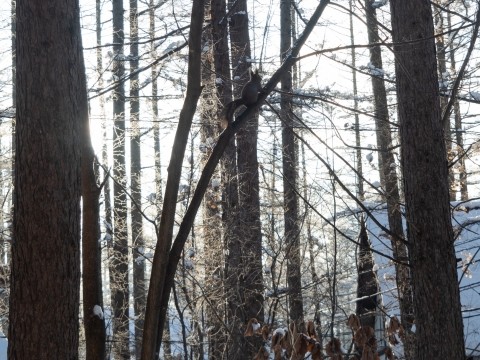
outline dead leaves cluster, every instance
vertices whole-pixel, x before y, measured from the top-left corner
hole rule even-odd
[[[270,344],[273,351],[275,360],[282,360],[282,356],[284,352],[290,360],[300,360],[304,358],[307,353],[311,353],[311,360],[323,360],[322,353],[322,348],[317,336],[314,325],[312,321],[305,322],[305,332],[299,332],[295,323],[291,323],[288,329],[276,329],[271,336]],[[257,319],[251,318],[247,325],[245,336],[261,335],[266,342],[269,337],[269,330],[267,325],[261,326]],[[262,346],[254,358],[254,360],[268,360],[269,356],[266,348]]]
[[[403,340],[405,336],[405,332],[403,327],[397,317],[393,316],[394,317],[391,317],[389,322],[386,328],[387,337],[390,344],[390,345],[394,346],[398,344],[399,344],[399,339]]]
[[[347,320],[347,324],[352,330],[354,332],[353,341],[357,348],[360,350],[361,354],[360,360],[380,360],[379,354],[377,352],[377,341],[375,337],[375,332],[373,328],[369,326],[361,326],[360,320],[357,315],[351,314]],[[394,359],[392,350],[388,347],[385,351],[388,360]]]
[[[248,323],[244,335],[251,336],[260,335],[266,343],[270,337],[270,347],[274,354],[274,360],[283,360],[285,355],[290,360],[302,360],[309,352],[312,360],[323,360],[322,349],[330,360],[342,360],[347,353],[342,347],[339,339],[333,338],[326,344],[323,350],[315,330],[314,322],[310,321],[305,323],[305,332],[299,332],[295,323],[291,323],[288,329],[277,328],[270,336],[270,331],[267,325],[261,325],[256,318],[252,318]],[[377,351],[377,341],[375,337],[374,329],[368,326],[362,326],[358,317],[354,313],[347,319],[347,324],[352,330],[354,334],[353,341],[360,353],[357,357],[358,360],[381,360]],[[403,331],[403,329],[397,318],[393,317],[390,321],[387,331],[388,337],[396,340],[396,336]],[[254,358],[254,360],[269,360],[269,350],[263,345]],[[388,347],[383,350],[387,359],[391,360],[395,359],[392,349]]]

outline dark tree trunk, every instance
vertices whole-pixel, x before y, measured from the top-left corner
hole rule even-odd
[[[298,214],[297,177],[298,179],[298,157],[295,140],[294,117],[293,111],[292,96],[293,87],[292,82],[292,70],[290,67],[283,75],[281,81],[281,99],[282,143],[282,153],[284,202],[284,215],[285,229],[284,234],[286,247],[287,271],[287,282],[289,291],[288,295],[289,303],[289,319],[297,323],[297,326],[303,324],[303,306],[301,274],[300,233]],[[286,57],[291,48],[292,38],[292,21],[291,17],[292,5],[291,1],[285,0],[280,2],[281,32],[281,41],[280,48],[282,61]]]
[[[148,291],[142,347],[141,360],[147,360],[157,359],[160,348],[163,330],[176,268],[180,254],[176,254],[175,259],[170,263],[170,249],[172,242],[176,205],[184,155],[193,118],[201,92],[201,41],[204,6],[204,0],[195,0],[192,5],[192,18],[189,36],[188,84],[185,101],[181,112],[170,159],[168,175],[159,229],[157,235],[157,242],[152,267],[152,274]]]
[[[205,291],[208,296],[208,300],[205,306],[205,325],[208,330],[208,357],[212,360],[221,360],[225,350],[224,346],[223,325],[225,320],[224,311],[223,277],[224,249],[221,242],[222,234],[221,207],[221,188],[219,178],[220,174],[217,170],[204,197],[203,226],[203,237],[205,244]],[[219,133],[219,125],[217,94],[215,85],[218,74],[215,72],[214,63],[215,50],[213,36],[214,27],[204,30],[204,47],[211,50],[203,54],[202,84],[206,85],[202,93],[201,110],[201,143],[206,143],[209,138],[217,138]],[[214,5],[207,1],[205,11],[206,22],[211,19]],[[208,150],[202,154],[201,162],[204,166],[211,152]]]
[[[125,149],[125,92],[123,78],[125,74],[123,46],[124,42],[124,15],[123,0],[112,0],[113,22],[113,76],[117,86],[112,95],[113,101],[114,130],[113,137],[113,175],[114,179],[113,190],[113,250],[111,256],[110,275],[111,298],[113,313],[113,347],[115,356],[124,360],[129,359],[129,331],[128,327],[129,317],[129,304],[128,263],[129,259],[127,219],[126,174]]]
[[[217,104],[217,125],[221,118],[224,106],[232,100],[232,94],[228,40],[226,13],[226,0],[212,0],[211,5],[212,39],[214,50],[214,70],[217,77],[223,81],[215,81]],[[224,249],[229,249],[231,245],[239,242],[234,240],[237,235],[236,229],[238,218],[238,191],[236,149],[235,139],[232,138],[221,160],[222,194],[222,203],[223,243]],[[238,294],[233,288],[238,279],[230,270],[238,268],[239,259],[232,257],[224,258],[224,296],[228,304],[239,301]],[[223,335],[232,334],[234,338],[229,338],[224,345],[226,354],[230,353],[229,347],[242,336],[240,328],[242,324],[237,317],[233,308],[227,305],[225,323],[228,327],[228,331],[222,328]]]
[[[465,355],[460,304],[449,202],[448,173],[443,129],[440,110],[433,23],[430,2],[418,0],[406,1],[391,0],[393,41],[397,44],[394,49],[396,69],[398,108],[405,196],[409,257],[412,270],[416,331],[416,359],[463,359]]]
[[[28,0],[17,0],[16,106],[17,112],[16,135],[16,157],[12,257],[9,345],[9,359],[77,359],[79,342],[80,248],[80,199],[81,133],[87,109],[86,84],[82,50],[78,0],[41,2]]]
[[[84,124],[82,142],[83,142],[82,157],[82,257],[83,272],[82,274],[83,286],[83,303],[84,323],[86,347],[86,360],[104,360],[106,351],[106,337],[105,320],[103,314],[103,299],[102,284],[101,261],[101,243],[99,240],[101,235],[100,226],[100,210],[99,199],[101,190],[98,186],[94,167],[95,163],[95,156],[93,148],[91,144],[89,120],[87,108],[83,111],[84,117],[82,120]]]
[[[362,299],[357,301],[356,312],[360,318],[362,326],[369,326],[374,329],[378,303],[377,300],[379,288],[376,276],[373,270],[374,262],[365,222],[361,219],[360,232],[358,239],[359,245],[358,249],[357,262],[358,277],[357,298]]]
[[[249,119],[246,125],[237,134],[237,168],[239,203],[237,218],[237,225],[231,238],[227,240],[227,263],[228,268],[227,291],[237,289],[238,293],[237,297],[228,295],[228,305],[230,309],[234,337],[232,345],[229,350],[228,358],[232,360],[255,356],[261,344],[256,337],[244,337],[245,326],[249,319],[254,318],[263,323],[264,318],[263,295],[262,252],[262,239],[260,217],[259,188],[257,148],[258,114],[254,114]],[[233,78],[239,79],[238,83],[243,85],[235,87],[236,98],[240,97],[242,86],[249,80],[248,76],[251,54],[248,22],[247,1],[241,0],[234,2],[229,0],[229,6],[235,6],[229,22],[233,73]]]
[[[396,167],[394,158],[387,97],[384,79],[380,76],[371,76],[374,99],[375,115],[375,126],[377,134],[377,145],[379,157],[379,170],[381,174],[382,184],[384,191],[384,196],[387,206],[389,228],[392,234],[391,239],[394,258],[405,265],[408,261],[408,250],[404,241],[404,234],[400,204],[400,197]],[[414,320],[413,297],[412,291],[411,276],[408,266],[397,263],[395,264],[397,288],[402,324],[405,330],[404,345],[406,359],[414,360],[415,356],[414,333],[410,332]],[[365,4],[369,44],[375,44],[380,41],[376,11],[367,0]],[[375,68],[383,69],[381,46],[370,47],[370,62]]]

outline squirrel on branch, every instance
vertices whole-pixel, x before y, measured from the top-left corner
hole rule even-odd
[[[257,102],[259,94],[262,88],[261,82],[262,78],[258,73],[258,69],[256,69],[254,73],[252,70],[249,71],[250,79],[244,86],[241,93],[241,98],[232,101],[226,105],[223,114],[222,124],[221,124],[224,129],[233,122],[233,118],[236,110],[242,105],[249,106]]]

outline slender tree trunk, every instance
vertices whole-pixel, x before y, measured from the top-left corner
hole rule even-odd
[[[158,215],[160,215],[163,201],[162,194],[162,185],[160,133],[158,99],[158,84],[157,79],[158,75],[157,68],[154,64],[151,69],[152,87],[152,95],[151,104],[153,116],[153,130],[154,152],[155,184],[155,206]],[[172,360],[172,354],[170,330],[170,318],[167,310],[166,314],[164,331],[162,335],[163,351],[165,360]],[[149,34],[151,41],[151,51],[153,55],[155,52],[155,0],[150,0],[149,5]]]
[[[434,16],[436,31],[435,32],[440,35],[436,36],[436,48],[438,68],[438,75],[440,91],[444,93],[447,89],[447,79],[448,75],[447,70],[447,59],[445,41],[443,34],[445,31],[444,20],[443,15],[441,10],[437,9]],[[454,158],[450,120],[450,116],[446,117],[443,125],[444,129],[444,136],[446,144],[447,158],[449,164]],[[450,200],[455,202],[457,188],[455,181],[454,167],[449,167],[449,184]],[[444,96],[440,96],[440,107],[443,115],[448,102],[448,98]],[[435,0],[438,5],[442,6],[442,0]]]
[[[311,280],[313,285],[314,307],[315,311],[313,320],[315,325],[319,343],[322,344],[323,339],[322,335],[321,318],[321,300],[319,288],[319,278],[317,273],[315,261],[314,240],[312,233],[312,225],[309,204],[305,203],[305,215],[306,221],[309,257],[309,264],[311,276]],[[309,197],[307,179],[307,171],[305,155],[305,147],[303,142],[301,143],[302,157],[302,167],[304,192],[303,196],[306,200]]]
[[[124,37],[123,0],[112,0],[113,16],[113,73],[114,81],[118,83],[112,95],[113,99],[114,130],[113,137],[113,176],[114,180],[113,189],[113,249],[110,267],[110,277],[111,297],[113,313],[113,347],[117,358],[124,359],[129,359],[129,331],[128,327],[129,317],[129,294],[128,271],[128,260],[129,256],[128,245],[127,215],[126,178],[125,147],[125,92],[123,78],[125,74],[123,49]]]
[[[205,291],[208,297],[205,306],[206,323],[205,325],[208,330],[208,358],[214,360],[221,360],[224,352],[224,339],[222,335],[224,319],[224,309],[222,305],[224,297],[223,290],[223,257],[224,251],[222,243],[217,240],[222,238],[221,204],[221,189],[218,170],[217,169],[205,195],[203,217],[203,237],[205,244]],[[201,143],[206,143],[213,139],[218,137],[219,121],[215,82],[216,76],[214,64],[215,49],[213,39],[213,27],[204,31],[204,47],[210,50],[204,53],[203,60],[202,84],[207,85],[202,94],[201,119]],[[211,20],[213,3],[207,2],[205,10],[205,18]],[[203,167],[210,154],[210,149],[202,154],[201,162]]]
[[[234,344],[230,349],[228,358],[232,360],[255,356],[261,344],[256,337],[244,337],[245,326],[251,317],[261,322],[264,320],[263,295],[262,250],[262,242],[260,216],[258,169],[257,150],[258,113],[251,116],[246,126],[237,133],[237,168],[239,203],[238,221],[234,236],[230,238],[227,245],[229,276],[229,289],[236,288],[239,293],[239,298],[229,297],[229,305],[233,317],[232,321],[237,323],[236,336],[233,340]],[[249,61],[251,57],[247,5],[245,0],[236,1],[229,1],[229,6],[235,6],[229,23],[230,27],[231,55],[233,70],[233,79],[239,79],[240,84],[245,84],[248,80]],[[234,93],[240,98],[241,87],[236,85]]]
[[[176,266],[169,265],[170,249],[172,242],[176,203],[183,160],[194,113],[201,93],[201,41],[204,6],[204,0],[194,0],[192,7],[192,18],[189,36],[189,45],[188,84],[185,102],[181,112],[172,150],[159,230],[157,236],[157,244],[152,265],[152,274],[147,298],[141,360],[150,360],[158,358],[158,353],[161,343],[161,338],[158,334],[162,335]]]
[[[387,97],[384,79],[380,76],[371,76],[374,97],[375,117],[375,126],[377,133],[377,145],[379,157],[379,169],[383,179],[384,196],[387,206],[389,228],[393,235],[391,239],[394,258],[405,265],[408,261],[408,250],[404,240],[404,234],[400,204],[400,197],[396,167],[394,159]],[[395,263],[397,287],[402,324],[405,330],[404,345],[404,350],[406,358],[411,360],[415,359],[415,339],[414,334],[411,330],[414,320],[414,313],[411,275],[408,266]],[[367,30],[370,45],[380,42],[377,22],[376,11],[367,0],[365,4],[367,20]],[[380,46],[370,47],[370,62],[376,69],[383,69],[382,55]]]
[[[295,142],[294,125],[294,118],[292,100],[292,93],[293,89],[292,80],[292,69],[290,68],[284,74],[281,81],[281,99],[282,141],[283,187],[284,191],[284,210],[285,234],[287,269],[287,282],[289,290],[288,296],[289,302],[289,316],[290,320],[297,323],[297,326],[303,324],[303,305],[301,275],[300,230],[298,222],[298,201],[296,193],[297,189],[298,168],[298,156]],[[281,32],[281,41],[280,48],[282,61],[290,50],[292,41],[292,20],[291,16],[292,4],[290,0],[283,0],[280,2]]]
[[[140,126],[139,121],[140,109],[138,67],[139,66],[138,53],[138,15],[137,0],[130,0],[130,74],[130,121],[131,127],[130,150],[131,197],[132,201],[131,212],[131,221],[133,264],[133,290],[135,325],[135,348],[136,358],[140,359],[142,335],[144,320],[144,314],[146,301],[145,278],[145,243],[143,235],[143,229],[141,209],[142,204],[141,183],[141,151]]]
[[[465,161],[464,150],[465,152],[464,145],[462,123],[462,118],[460,108],[460,104],[457,99],[454,104],[455,129],[456,147],[456,154],[459,158],[458,163],[458,181],[460,189],[461,201],[465,201],[468,200],[467,174]],[[449,43],[450,65],[452,79],[457,76],[456,65],[454,43],[455,42],[451,41]],[[451,20],[451,16],[450,12],[447,12],[447,19],[448,31],[452,30]]]
[[[91,143],[90,132],[89,119],[87,115],[87,110],[84,110],[85,115],[83,129],[82,140],[83,146],[82,151],[82,218],[83,222],[82,227],[82,260],[83,270],[82,274],[83,294],[83,312],[86,346],[86,360],[104,360],[106,352],[106,337],[105,320],[103,314],[102,272],[101,267],[101,243],[99,240],[101,235],[100,226],[100,209],[99,200],[101,189],[97,184],[97,176],[95,173],[95,154]]]
[[[11,0],[11,26],[12,62],[12,107],[16,110],[16,33],[17,23],[16,6],[17,0]],[[12,129],[11,127],[12,135],[11,139],[12,143],[12,180],[14,176],[15,166],[15,136],[16,114],[12,119]]]
[[[405,191],[405,205],[410,262],[412,270],[416,331],[416,359],[463,359],[465,354],[460,304],[449,202],[448,175],[445,142],[437,140],[443,139],[435,50],[434,33],[431,5],[428,1],[414,0],[408,2],[396,0],[391,0],[393,38],[395,58],[402,161]]]
[[[10,312],[9,343],[8,354],[10,359],[78,359],[79,331],[78,315],[80,291],[80,253],[81,137],[87,106],[85,70],[83,59],[78,0],[42,2],[27,0],[17,0],[16,67],[16,105],[17,109],[15,179]]]
[[[353,86],[354,108],[355,112],[354,114],[354,118],[355,144],[356,148],[355,153],[356,167],[357,175],[356,173],[357,185],[357,196],[359,200],[364,201],[365,197],[363,183],[363,173],[362,154],[361,147],[360,124],[359,116],[358,111],[358,89],[356,67],[356,56],[354,44],[355,44],[353,21],[353,11],[352,0],[349,0],[349,6],[350,12],[349,16],[350,20],[350,33],[352,49],[351,48],[352,66],[352,78]]]
[[[232,99],[232,95],[228,38],[228,21],[226,21],[226,0],[212,0],[211,5],[211,14],[214,69],[216,77],[222,81],[215,81],[217,104],[216,120],[218,125],[224,108]],[[231,245],[238,243],[236,230],[238,218],[238,191],[236,149],[235,139],[232,138],[221,160],[222,205],[223,241],[223,248],[231,250]],[[222,330],[224,337],[233,334],[233,338],[229,337],[224,345],[226,354],[231,353],[229,348],[233,345],[233,349],[238,348],[237,343],[242,336],[241,330],[242,322],[237,318],[235,309],[230,304],[241,301],[235,289],[235,284],[238,280],[235,273],[230,270],[239,268],[239,258],[227,254],[224,260],[224,295],[227,305],[225,309],[225,323],[228,327],[228,331]]]

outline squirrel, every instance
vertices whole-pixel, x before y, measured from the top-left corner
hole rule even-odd
[[[237,108],[243,105],[245,106],[249,106],[253,104],[258,100],[258,96],[261,91],[262,87],[261,82],[262,78],[258,73],[258,69],[256,69],[254,73],[252,70],[249,71],[250,79],[244,86],[241,93],[241,98],[232,101],[226,105],[224,109],[222,122],[221,126],[224,129],[233,122],[233,117],[235,112]]]

